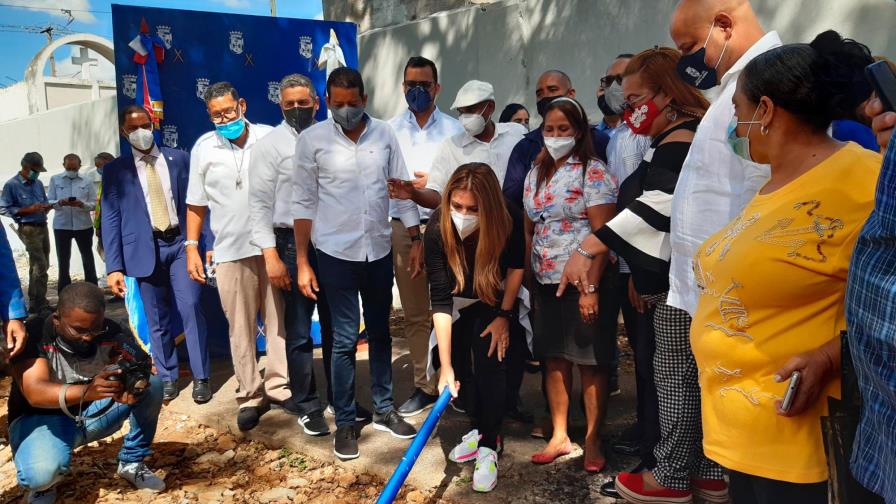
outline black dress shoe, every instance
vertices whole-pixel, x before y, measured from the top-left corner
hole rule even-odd
[[[248,431],[254,428],[258,425],[261,416],[268,411],[269,408],[266,404],[265,406],[255,407],[244,407],[239,409],[237,420],[238,429],[243,432]]]
[[[170,401],[178,397],[179,391],[176,381],[163,381],[163,401]]]
[[[194,379],[193,382],[192,398],[196,404],[203,404],[209,402],[213,396],[208,379]]]
[[[399,416],[406,418],[415,416],[432,407],[438,398],[438,396],[425,393],[425,392],[417,387],[411,397],[397,409]]]
[[[530,424],[534,422],[534,415],[530,412],[523,409],[517,405],[510,409],[505,412],[505,417],[522,423]]]

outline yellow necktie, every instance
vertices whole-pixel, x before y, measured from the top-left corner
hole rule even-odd
[[[160,178],[154,164],[156,159],[156,156],[146,155],[142,159],[146,164],[147,184],[149,196],[151,221],[154,229],[161,231],[167,230],[170,226],[170,220],[166,200]]]

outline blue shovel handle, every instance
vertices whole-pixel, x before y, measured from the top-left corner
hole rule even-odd
[[[435,428],[441,416],[444,412],[452,398],[449,388],[446,386],[434,406],[403,456],[400,462],[377,499],[375,504],[391,504],[397,495],[425,445]]]

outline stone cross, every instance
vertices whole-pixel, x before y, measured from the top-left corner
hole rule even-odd
[[[73,64],[81,66],[81,78],[84,80],[90,80],[90,73],[89,66],[98,66],[98,60],[89,56],[88,48],[80,47],[80,53],[77,57],[73,55],[71,59]]]

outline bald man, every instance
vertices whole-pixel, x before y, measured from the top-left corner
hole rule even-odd
[[[544,145],[542,126],[528,133],[516,146],[511,154],[502,188],[506,197],[521,209],[523,208],[523,189],[526,176],[535,158],[542,149]],[[543,120],[543,115],[548,105],[554,98],[565,97],[575,98],[576,92],[569,77],[565,72],[555,69],[546,71],[538,78],[536,90],[537,109]],[[595,151],[600,159],[606,163],[607,159],[607,146],[609,142],[609,136],[595,126],[592,130],[592,138]]]
[[[753,57],[782,44],[776,32],[765,34],[748,0],[681,0],[673,14],[670,30],[671,37],[683,54],[678,69],[679,77],[701,91],[719,87],[712,93],[717,96],[698,127],[688,156],[683,165],[672,203],[670,292],[665,304],[693,315],[697,303],[698,289],[691,267],[691,260],[698,247],[739,213],[769,177],[769,167],[746,161],[734,154],[727,141],[728,126],[734,115],[732,99],[740,72]],[[714,502],[725,502],[727,491],[721,467],[704,455],[702,443],[700,393],[697,378],[698,370],[690,349],[688,324],[657,331],[657,353],[654,359],[661,431],[660,440],[654,451],[658,466],[653,471],[639,474],[621,473],[616,480],[616,491],[630,501],[695,497]]]

